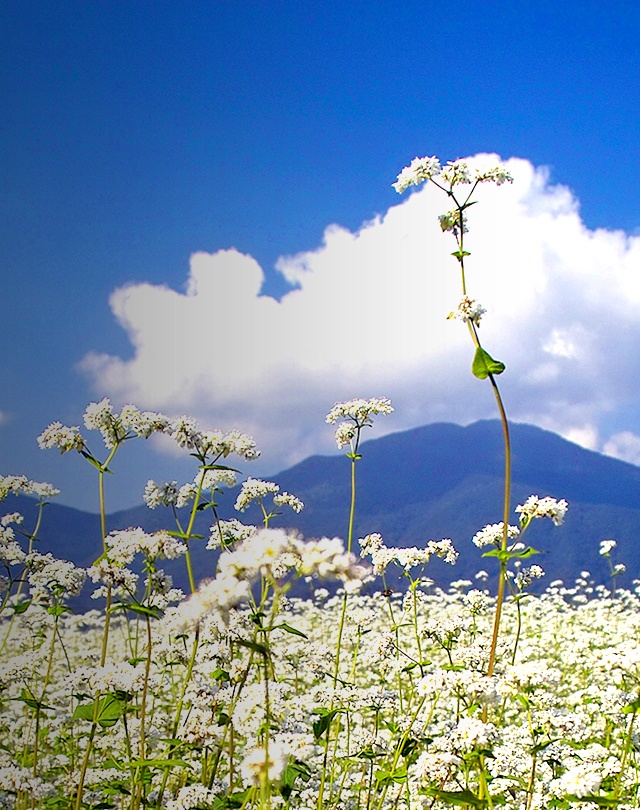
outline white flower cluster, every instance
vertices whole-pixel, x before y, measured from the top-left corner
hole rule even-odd
[[[147,482],[143,496],[144,501],[150,509],[154,509],[160,505],[168,506],[176,503],[178,496],[178,491],[177,482],[175,481],[158,484],[150,478]]]
[[[499,734],[495,725],[491,723],[484,723],[476,718],[472,717],[464,717],[459,720],[457,726],[451,731],[451,743],[456,751],[470,751],[474,749],[485,749],[495,743],[499,738]]]
[[[368,572],[362,567],[357,565],[354,555],[345,552],[342,540],[338,538],[323,538],[305,542],[294,534],[287,534],[284,530],[263,528],[252,532],[244,538],[234,550],[221,555],[218,562],[218,572],[215,578],[203,583],[191,597],[166,616],[170,631],[178,634],[196,626],[205,615],[216,612],[227,622],[230,610],[248,598],[250,594],[250,584],[261,577],[272,580],[283,579],[292,568],[300,576],[331,578],[342,581],[346,589],[358,589]]]
[[[610,539],[601,541],[599,553],[603,556],[609,556],[614,548],[616,548],[617,544],[615,540]]]
[[[285,492],[280,493],[280,488],[278,484],[249,477],[242,485],[241,490],[235,502],[235,509],[242,512],[246,510],[253,501],[261,503],[265,497],[270,494],[274,494],[273,501],[275,505],[289,505],[295,512],[299,513],[304,507],[303,502],[296,497]]]
[[[241,541],[258,531],[255,526],[248,526],[235,519],[225,521],[219,521],[211,526],[210,531],[210,537],[206,547],[208,549],[215,549],[221,546],[228,546]]]
[[[568,503],[563,499],[559,501],[551,497],[545,497],[541,499],[536,495],[531,495],[523,505],[518,505],[515,511],[522,514],[521,525],[527,523],[534,518],[550,518],[557,527],[563,524],[568,507]]]
[[[371,416],[378,414],[382,414],[387,415],[393,412],[393,408],[389,399],[373,397],[367,400],[360,398],[354,399],[336,404],[327,415],[325,420],[327,424],[334,424],[340,419],[350,419],[357,425],[362,426],[371,424]]]
[[[148,411],[141,412],[132,404],[125,405],[119,414],[115,413],[109,399],[105,397],[98,403],[89,403],[83,416],[85,427],[90,430],[99,430],[107,448],[111,449],[120,442],[134,436],[148,438],[154,433],[164,433],[183,447],[195,452],[199,458],[204,459],[209,456],[216,460],[234,453],[248,461],[260,456],[253,438],[236,430],[228,431],[199,431],[196,419],[183,415],[172,419],[160,413]],[[56,421],[48,426],[38,438],[38,444],[43,449],[58,448],[62,452],[75,450],[82,452],[87,446],[77,427],[67,427]]]
[[[475,534],[471,541],[478,547],[481,548],[492,545],[500,546],[503,538],[504,522],[493,524],[489,524]],[[507,532],[507,536],[509,540],[514,540],[519,534],[521,530],[517,527],[512,525],[508,525]]]
[[[259,786],[263,779],[272,784],[280,782],[288,762],[288,754],[282,745],[271,741],[267,749],[263,748],[256,748],[248,752],[241,764],[240,771],[244,785]]]
[[[521,569],[516,575],[514,579],[514,583],[519,590],[523,590],[531,584],[534,579],[540,579],[546,574],[540,565],[533,565]]]
[[[425,548],[410,547],[406,548],[390,548],[385,546],[379,533],[374,533],[359,540],[362,556],[370,556],[373,566],[374,574],[378,575],[384,573],[385,569],[392,562],[397,562],[406,572],[417,566],[426,564],[434,554],[450,564],[455,564],[458,554],[449,538],[438,541],[428,541]]]
[[[37,438],[38,445],[42,449],[50,449],[55,448],[59,449],[61,453],[69,452],[73,450],[81,451],[85,445],[84,439],[79,432],[79,427],[75,426],[71,427],[63,426],[58,420],[48,426]]]
[[[122,431],[117,428],[120,428],[119,421],[113,412],[112,406],[108,398],[103,398],[99,403],[89,403],[83,416],[84,425],[89,430],[99,430],[103,438],[106,447],[110,449],[114,447],[118,441],[123,437]]]
[[[377,398],[365,399],[359,398],[336,404],[327,415],[325,420],[327,424],[334,424],[340,419],[348,420],[341,423],[334,434],[338,448],[344,447],[357,437],[361,429],[366,426],[373,426],[372,416],[379,414],[387,415],[395,411],[388,398]]]
[[[453,777],[462,763],[462,759],[453,753],[445,752],[433,752],[425,751],[419,757],[411,769],[412,776],[420,782],[435,783],[442,789]]]
[[[178,509],[185,506],[197,495],[199,487],[203,491],[215,490],[221,483],[231,488],[237,484],[236,473],[231,470],[203,470],[197,473],[193,483],[187,483],[178,488],[176,481],[159,484],[151,479],[146,483],[143,499],[149,508],[154,509],[160,505],[168,506],[175,505]]]
[[[439,223],[442,231],[446,232],[450,231],[457,235],[468,233],[468,228],[467,217],[461,209],[454,209],[438,216]]]
[[[108,554],[110,561],[122,565],[130,564],[138,552],[151,559],[174,559],[186,553],[187,548],[183,541],[170,535],[167,531],[161,531],[149,534],[139,527],[125,530],[114,531],[106,537],[106,544],[109,550]]]
[[[227,469],[206,469],[197,473],[194,479],[194,485],[199,486],[202,491],[212,491],[216,489],[222,484],[229,488],[236,486],[237,482],[237,472]]]
[[[101,582],[106,587],[96,589],[92,594],[91,599],[97,599],[107,594],[106,588],[110,587],[115,591],[127,594],[131,594],[135,593],[139,577],[136,573],[118,563],[111,562],[103,557],[87,569],[87,574],[93,583]]]
[[[27,495],[36,495],[41,501],[58,495],[61,492],[48,483],[32,481],[23,475],[8,475],[6,476],[0,476],[0,501],[4,500],[8,494],[12,493],[16,495],[21,492]]]
[[[513,178],[504,165],[500,165],[488,168],[475,167],[471,168],[466,161],[461,160],[457,160],[452,162],[448,162],[446,166],[442,171],[440,176],[452,189],[454,185],[460,184],[463,185],[490,182],[501,185],[505,182],[512,182]]]
[[[19,543],[15,539],[15,533],[12,526],[3,524],[0,528],[0,561],[11,566],[22,564],[26,558],[26,554]]]
[[[472,299],[465,295],[459,303],[456,310],[450,313],[448,317],[450,319],[454,318],[460,320],[465,323],[471,322],[478,326],[482,317],[486,312],[485,308],[481,306],[477,300]]]
[[[440,174],[441,170],[440,161],[435,157],[426,157],[420,158],[416,157],[412,161],[410,165],[404,168],[398,176],[396,182],[391,186],[399,193],[401,193],[411,186],[419,184]]]
[[[194,418],[186,416],[181,416],[172,420],[164,431],[180,446],[195,452],[201,459],[210,456],[216,459],[234,454],[246,460],[252,460],[258,457],[260,453],[257,449],[253,438],[236,430],[225,432],[216,430],[210,431],[200,431]]]
[[[86,579],[86,569],[76,568],[73,563],[55,558],[49,553],[44,555],[37,552],[32,552],[25,558],[25,564],[28,574],[28,579],[32,595],[37,600],[46,599],[50,593],[54,593],[58,596],[65,594],[75,596],[79,594]]]
[[[483,169],[478,167],[471,169],[465,160],[449,161],[443,170],[437,157],[416,157],[409,166],[404,168],[393,185],[397,192],[401,193],[411,186],[416,185],[438,176],[448,184],[451,190],[456,184],[464,184],[492,182],[499,186],[505,182],[512,182],[513,178],[504,165],[500,165]]]
[[[68,685],[72,687],[76,693],[85,691],[93,696],[105,693],[120,691],[131,695],[141,692],[145,685],[145,667],[143,663],[139,663],[135,666],[126,661],[117,662],[112,660],[105,662],[104,666],[90,667],[79,667],[68,679]],[[156,681],[154,677],[150,686]]]

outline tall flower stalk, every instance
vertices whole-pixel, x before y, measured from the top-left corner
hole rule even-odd
[[[457,261],[460,270],[462,297],[456,311],[450,313],[449,318],[457,318],[466,323],[475,348],[472,372],[478,379],[489,379],[496,400],[503,431],[505,459],[503,509],[503,528],[499,559],[500,567],[496,605],[487,673],[490,677],[494,671],[502,607],[504,602],[508,556],[508,521],[510,509],[511,467],[511,448],[508,419],[496,378],[505,368],[503,363],[494,359],[482,346],[479,335],[480,320],[486,311],[476,300],[468,296],[464,259],[471,254],[465,248],[464,238],[467,231],[467,209],[476,202],[472,198],[479,184],[490,182],[500,185],[506,182],[512,182],[513,178],[503,165],[484,170],[472,169],[462,160],[450,162],[443,169],[437,157],[414,158],[411,164],[402,171],[393,186],[399,194],[411,186],[428,181],[444,192],[453,204],[453,208],[438,217],[443,232],[452,232],[458,248],[451,254]]]

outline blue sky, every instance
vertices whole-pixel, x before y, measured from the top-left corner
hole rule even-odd
[[[383,333],[402,320],[402,297],[391,295],[393,311],[367,289],[405,286],[410,300],[421,285],[393,263],[393,235],[432,210],[432,197],[398,198],[390,183],[415,155],[438,155],[443,161],[487,152],[522,160],[517,197],[488,196],[480,223],[493,238],[480,242],[485,263],[510,263],[522,286],[508,290],[522,301],[532,289],[540,295],[541,316],[534,319],[535,294],[524,317],[505,300],[488,332],[506,352],[514,418],[542,424],[596,449],[640,461],[640,403],[634,389],[637,313],[634,273],[637,264],[639,139],[638,82],[640,12],[631,3],[469,2],[459,4],[362,2],[63,2],[6,2],[1,12],[0,257],[4,306],[0,327],[3,355],[0,377],[0,473],[24,473],[62,488],[62,502],[97,509],[91,470],[81,460],[39,450],[34,439],[52,420],[80,426],[86,403],[108,396],[120,406],[136,393],[139,407],[196,414],[204,426],[252,429],[264,453],[253,474],[273,472],[311,452],[333,452],[331,433],[322,419],[337,398],[389,395],[399,408],[383,430],[396,430],[430,421],[466,421],[493,415],[488,392],[478,393],[457,337],[444,349],[461,362],[459,376],[449,366],[436,385],[435,332],[417,352],[420,333],[407,332],[405,349]],[[155,446],[124,449],[110,488],[111,508],[139,503],[146,478],[190,478],[188,462]],[[152,351],[157,329],[175,331],[176,350],[149,359],[160,380],[183,361],[194,375],[150,393],[135,357]],[[342,292],[337,268],[374,260],[378,238],[388,247],[389,261],[368,275],[363,264]],[[287,312],[255,305],[258,291],[283,296],[290,278],[302,288]],[[200,257],[200,292],[189,257],[234,248],[241,254],[219,254],[219,280],[204,290],[215,260]],[[185,295],[198,298],[199,329],[183,345]],[[288,348],[318,309],[322,314],[298,357]],[[415,251],[451,251],[445,236],[426,230],[430,238]],[[351,366],[338,352],[341,329],[347,356],[360,335],[372,352],[359,348]],[[194,385],[208,358],[221,367],[204,384]],[[399,381],[395,356],[411,359]],[[500,291],[489,286],[485,294],[500,305]],[[510,220],[509,209],[517,204],[525,214]],[[613,284],[612,305],[598,311]],[[436,302],[446,317],[452,302]]]

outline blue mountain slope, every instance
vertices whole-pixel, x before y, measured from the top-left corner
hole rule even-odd
[[[379,530],[388,545],[420,545],[430,539],[451,538],[461,554],[457,566],[451,568],[435,563],[428,573],[440,581],[474,577],[478,569],[495,570],[471,542],[472,535],[486,524],[502,521],[504,455],[501,426],[496,419],[463,427],[443,422],[364,441],[357,467],[355,538]],[[599,583],[608,580],[606,561],[599,555],[599,541],[612,538],[619,542],[619,559],[627,564],[629,572],[621,584],[629,585],[640,572],[640,468],[587,450],[552,433],[526,424],[512,424],[512,498],[510,522],[517,523],[516,505],[532,494],[564,498],[571,504],[564,526],[555,528],[550,521],[534,521],[528,532],[528,542],[543,553],[536,559],[548,572],[547,582],[560,577],[569,583],[586,568]],[[272,525],[297,528],[307,537],[325,535],[346,537],[350,495],[350,461],[344,455],[314,456],[270,478],[302,499],[306,507],[299,516],[287,510]],[[101,551],[98,517],[54,504],[47,507],[41,535],[40,549],[87,566]],[[149,531],[174,527],[170,511],[160,508],[152,511],[142,506],[108,515],[108,530],[139,525]],[[215,562],[203,541],[192,541],[196,577],[201,578],[214,574]],[[220,500],[220,517],[239,517],[246,523],[261,523],[261,513],[255,508],[240,516],[233,508],[237,491],[226,491]],[[4,511],[22,510],[31,521],[35,507],[29,499],[20,498],[18,505],[6,501]],[[207,538],[211,521],[209,512],[197,516],[196,531]],[[181,561],[172,565],[178,585],[187,586]]]

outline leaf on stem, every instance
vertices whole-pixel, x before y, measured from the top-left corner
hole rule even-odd
[[[505,370],[505,366],[502,362],[494,360],[485,350],[478,345],[472,365],[472,373],[479,379],[485,379],[491,375],[496,375],[501,373]]]

